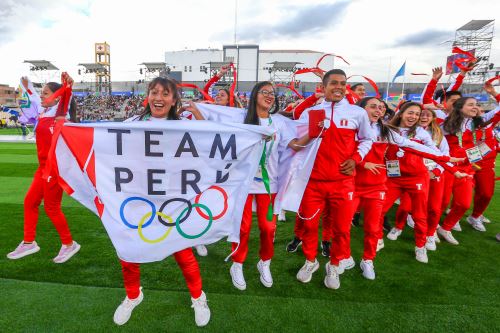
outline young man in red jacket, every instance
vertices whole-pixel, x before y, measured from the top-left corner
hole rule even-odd
[[[306,261],[304,265],[297,274],[297,279],[305,284],[310,281],[314,272],[320,267],[316,259],[317,251],[319,219],[325,206],[329,208],[334,222],[332,226],[333,236],[330,259],[326,266],[326,276],[324,282],[327,288],[338,289],[340,285],[339,276],[343,271],[343,266],[338,264],[343,260],[350,260],[350,232],[351,222],[354,212],[353,202],[355,166],[359,164],[371,148],[374,137],[366,111],[358,106],[352,105],[345,99],[347,81],[345,71],[334,69],[325,73],[322,82],[325,101],[303,112],[299,121],[309,122],[309,111],[316,109],[324,109],[326,116],[324,124],[325,131],[320,145],[309,181],[304,193],[299,211],[300,216],[305,220],[302,246]]]

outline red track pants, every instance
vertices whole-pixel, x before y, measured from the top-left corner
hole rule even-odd
[[[40,166],[35,173],[32,183],[24,199],[24,242],[31,242],[35,241],[37,222],[38,224],[39,207],[43,199],[45,212],[54,225],[60,237],[62,244],[69,245],[73,242],[71,234],[65,217],[61,209],[61,204],[63,191],[57,182],[56,177],[51,177],[49,181],[43,179],[42,177],[44,166]]]
[[[332,228],[333,218],[327,205],[323,212],[322,221],[322,241],[331,241],[332,237],[333,237],[332,232]],[[304,231],[304,220],[297,215],[295,224],[294,231],[296,237],[302,240]]]
[[[258,225],[260,232],[260,243],[259,256],[262,261],[271,260],[274,254],[274,239],[276,228],[276,215],[273,215],[272,221],[267,221],[267,213],[270,200],[274,203],[274,201],[276,194],[271,194],[271,199],[268,194],[249,194],[244,208],[240,230],[240,241],[238,249],[236,250],[238,243],[232,243],[232,250],[236,251],[232,257],[233,262],[244,263],[248,253],[248,245],[252,222],[252,206],[253,198],[255,197],[257,205],[257,215]]]
[[[458,179],[451,173],[445,173],[445,187],[443,197],[443,203],[442,207],[446,207],[449,203],[452,193],[453,195],[453,199],[450,212],[448,214],[445,218],[442,224],[442,228],[447,231],[451,231],[452,227],[460,220],[471,205],[473,185],[473,178],[469,177]]]
[[[364,218],[363,222],[364,234],[364,245],[363,260],[373,260],[376,256],[376,250],[378,241],[383,235],[383,230],[381,221],[383,221],[382,212],[385,200],[386,191],[372,191],[367,193],[362,191],[358,191],[356,187],[356,195],[352,206],[357,207],[356,211],[364,211]]]
[[[388,188],[387,195],[381,217],[381,221],[383,221],[383,216],[387,213],[394,203],[397,198],[403,198],[407,193],[411,199],[412,209],[412,216],[415,223],[415,243],[417,247],[422,247],[426,244],[427,226],[427,206],[429,186],[429,178],[427,177],[399,177],[389,178],[387,184]]]
[[[444,174],[440,176],[430,180],[427,213],[427,236],[433,236],[436,231],[438,225],[442,214],[442,201],[444,189]],[[406,194],[400,198],[400,204],[397,211],[395,227],[402,231],[406,223],[406,219],[412,208],[410,195]]]
[[[192,298],[200,298],[202,291],[202,281],[198,264],[191,248],[187,248],[174,254],[174,258],[181,269],[185,279],[188,288]],[[140,263],[131,263],[121,260],[120,259],[126,293],[129,299],[134,299],[138,297],[140,293]]]
[[[351,178],[339,181],[320,181],[310,180],[306,188],[299,211],[300,215],[304,220],[304,231],[302,239],[303,243],[302,247],[305,258],[309,261],[314,261],[316,257],[317,253],[319,219],[325,207],[327,205],[332,217],[332,232],[333,236],[331,249],[330,262],[334,265],[338,265],[340,260],[349,258],[350,254],[350,231],[352,219],[354,212],[353,204],[354,186],[354,180]]]
[[[472,215],[475,219],[482,215],[488,206],[494,194],[495,184],[495,164],[493,159],[492,163],[485,163],[481,165],[482,169],[477,171],[474,176],[475,187],[474,198],[474,206]]]

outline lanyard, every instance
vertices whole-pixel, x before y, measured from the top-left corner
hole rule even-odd
[[[457,133],[458,141],[460,148],[463,148],[463,133],[464,133],[461,129],[461,131]],[[476,137],[474,121],[473,123],[472,121],[471,128],[473,138],[473,142],[475,146],[477,141]],[[466,122],[465,129],[467,124]],[[483,139],[484,141],[484,136]],[[469,121],[468,119],[467,121]]]

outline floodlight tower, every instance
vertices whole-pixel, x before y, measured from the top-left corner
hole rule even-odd
[[[494,67],[490,63],[490,56],[492,43],[494,36],[494,24],[495,20],[473,20],[456,30],[455,37],[453,45],[467,51],[473,51],[474,55],[478,60],[476,67],[467,76],[466,83],[473,84],[473,83],[480,84],[484,83],[487,77],[488,70]]]

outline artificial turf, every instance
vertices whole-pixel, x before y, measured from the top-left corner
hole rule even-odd
[[[499,244],[494,237],[500,230],[500,199],[494,198],[485,214],[493,221],[485,234],[475,231],[463,220],[463,232],[453,232],[461,245],[455,246],[441,242],[436,252],[429,252],[429,264],[421,264],[415,260],[412,229],[407,228],[396,242],[385,239],[385,246],[375,261],[376,281],[363,279],[358,265],[341,276],[341,289],[328,290],[323,285],[325,257],[318,257],[321,267],[308,285],[298,282],[294,276],[305,261],[300,251],[290,254],[283,250],[293,234],[294,214],[287,214],[287,221],[278,223],[275,245],[275,255],[271,265],[274,281],[273,287],[268,289],[261,285],[256,265],[258,258],[258,231],[255,224],[252,231],[249,255],[244,270],[247,283],[247,291],[236,290],[232,285],[229,273],[230,264],[223,261],[231,249],[225,241],[209,246],[209,255],[199,259],[204,289],[208,297],[213,319],[204,329],[196,328],[184,279],[172,257],[161,262],[142,265],[142,282],[145,298],[126,325],[119,327],[112,322],[113,312],[125,296],[119,263],[110,241],[98,218],[74,200],[66,196],[63,201],[63,210],[70,224],[73,236],[82,246],[81,252],[62,266],[50,261],[58,252],[60,243],[57,233],[41,207],[36,239],[42,250],[38,253],[19,260],[9,260],[4,256],[16,247],[22,238],[23,220],[23,199],[37,165],[35,145],[31,144],[0,143],[0,288],[0,332],[98,332],[102,331],[145,332],[167,331],[248,332],[364,331],[449,332],[460,331],[497,332],[500,320],[500,275]],[[362,228],[352,228],[352,251],[357,264],[362,252]]]

